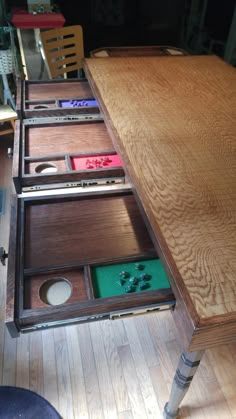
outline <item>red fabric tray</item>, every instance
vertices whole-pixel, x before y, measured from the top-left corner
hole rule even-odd
[[[83,155],[79,156],[71,157],[71,161],[72,169],[75,170],[83,170],[96,169],[96,168],[100,169],[104,169],[114,167],[118,167],[123,166],[119,156],[117,154],[107,155],[97,155],[95,156],[91,154],[92,155],[87,155],[85,158]],[[102,164],[97,167],[92,162],[96,160],[100,161],[102,158],[106,158],[109,157],[109,161],[106,165],[102,165]],[[91,165],[87,163],[90,161]]]

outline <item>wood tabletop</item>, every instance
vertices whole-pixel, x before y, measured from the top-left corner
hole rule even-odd
[[[156,243],[167,268],[177,300],[174,316],[184,343],[191,350],[197,350],[236,340],[236,137],[236,70],[215,56],[187,56],[176,57],[102,58],[86,59],[84,67],[91,86],[100,103],[116,149],[120,154],[136,191],[154,235]]]

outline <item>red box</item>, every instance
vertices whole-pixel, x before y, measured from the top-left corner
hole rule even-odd
[[[28,13],[25,9],[18,9],[18,8],[13,10],[13,13],[11,21],[15,27],[21,29],[25,29],[42,28],[47,29],[63,27],[65,20],[64,16],[60,13],[37,14],[36,15]]]

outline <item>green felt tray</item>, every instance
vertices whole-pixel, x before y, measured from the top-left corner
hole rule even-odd
[[[153,259],[147,260],[140,261],[140,264],[144,266],[144,270],[138,270],[136,267],[137,261],[125,263],[108,265],[106,266],[92,267],[91,272],[95,298],[103,298],[122,295],[127,295],[159,289],[170,288],[170,284],[160,259]],[[121,286],[119,283],[120,276],[119,274],[123,271],[128,272],[131,277],[139,278],[141,274],[145,273],[151,275],[150,280],[146,281],[150,286],[144,290],[140,290],[139,285],[135,286],[135,291],[131,293],[126,293],[125,288],[129,283],[129,278],[125,279],[125,283]]]

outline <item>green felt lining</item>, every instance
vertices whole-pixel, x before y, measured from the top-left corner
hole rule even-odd
[[[129,283],[129,278],[126,278],[123,286],[119,285],[120,272],[124,271],[129,273],[131,277],[139,278],[141,274],[145,273],[151,275],[151,279],[147,281],[150,287],[144,290],[140,290],[139,286],[135,286],[135,291],[129,294],[133,294],[139,292],[144,292],[159,289],[170,288],[170,284],[160,259],[152,259],[148,260],[144,260],[140,261],[140,264],[144,265],[144,269],[139,271],[136,267],[137,261],[104,266],[92,267],[91,272],[95,298],[105,298],[113,296],[127,295],[125,288]]]

